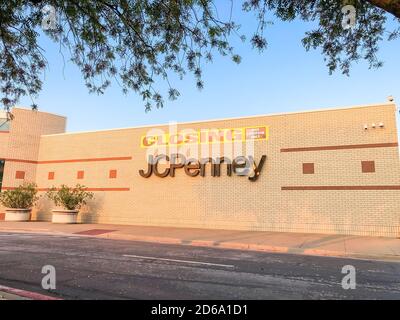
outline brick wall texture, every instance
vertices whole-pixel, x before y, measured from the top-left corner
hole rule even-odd
[[[244,230],[345,234],[400,237],[400,173],[396,119],[396,108],[394,104],[377,105],[212,121],[178,124],[177,131],[206,129],[266,126],[269,132],[268,140],[253,141],[255,159],[258,164],[262,155],[268,156],[258,180],[253,182],[242,176],[226,176],[226,166],[221,165],[221,177],[211,177],[209,165],[205,176],[190,177],[181,169],[177,169],[174,177],[141,177],[137,171],[147,168],[148,149],[140,146],[141,137],[156,129],[168,133],[168,126],[143,127],[79,133],[65,133],[65,118],[45,113],[15,108],[9,135],[0,136],[8,148],[0,145],[0,158],[6,159],[3,187],[15,187],[22,182],[14,178],[17,171],[26,171],[24,180],[35,181],[41,190],[54,186],[83,184],[95,192],[95,197],[80,211],[80,222],[210,228]],[[190,157],[203,158],[207,149],[219,150],[219,156],[247,155],[252,143],[238,143],[233,146],[228,144],[192,145]],[[34,212],[34,219],[50,221],[53,205],[43,196]],[[362,161],[373,161],[375,172],[362,172]],[[303,173],[304,164],[314,164],[314,172]],[[171,154],[176,153],[174,149],[159,149],[151,152]],[[84,171],[83,179],[78,179],[78,171]],[[49,180],[49,172],[54,172],[54,179]],[[187,155],[186,150],[177,150]],[[161,171],[166,165],[159,165]]]

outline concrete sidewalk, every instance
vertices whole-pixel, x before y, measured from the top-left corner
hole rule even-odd
[[[141,241],[158,243],[200,246],[219,248],[247,250],[310,255],[342,257],[377,260],[400,261],[400,239],[377,237],[371,237],[336,235],[300,233],[265,232],[249,231],[218,230],[186,228],[136,226],[101,224],[76,224],[72,225],[58,224],[53,224],[49,222],[10,222],[0,221],[0,232],[20,232],[95,237],[123,240]]]
[[[35,292],[18,289],[4,286],[0,285],[0,300],[61,300],[61,299],[46,295],[40,294]]]
[[[29,299],[18,295],[12,294],[11,294],[8,292],[4,291],[0,291],[0,301],[3,300],[29,300]]]

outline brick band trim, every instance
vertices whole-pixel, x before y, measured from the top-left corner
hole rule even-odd
[[[79,159],[59,160],[53,160],[37,161],[38,164],[42,164],[59,163],[81,162],[88,162],[107,161],[111,161],[128,160],[132,160],[132,157],[108,157],[104,158],[95,158]]]
[[[130,191],[130,188],[121,188],[123,187],[117,188],[92,188],[88,187],[90,188],[85,188],[86,191]],[[50,190],[50,188],[38,188],[36,189],[40,192],[43,191],[45,192]],[[16,189],[16,187],[2,187],[2,190],[12,190]],[[57,187],[56,189],[58,190]]]
[[[10,132],[8,131],[1,131],[0,129],[0,134],[3,134],[1,133],[6,134]]]
[[[35,164],[42,164],[63,163],[84,162],[110,161],[128,160],[132,160],[132,157],[110,157],[106,158],[96,158],[76,159],[56,160],[48,160],[40,161],[30,160],[18,159],[6,158],[5,161],[12,162],[28,163]]]
[[[8,158],[3,159],[8,162],[15,162],[24,163],[37,164],[37,161],[32,160],[16,159]]]
[[[283,186],[282,185],[281,190],[400,190],[400,185],[365,185],[363,186]]]
[[[391,147],[398,147],[398,142],[393,142],[395,143],[388,143],[366,144],[347,145],[325,146],[309,147],[287,148],[283,148],[279,151],[281,152],[296,152],[317,151],[335,150],[352,149],[357,149],[370,148]]]

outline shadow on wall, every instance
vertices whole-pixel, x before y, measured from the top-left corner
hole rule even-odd
[[[38,202],[35,209],[33,211],[32,220],[43,221],[51,221],[51,211],[53,208],[53,203],[44,195],[43,194]]]
[[[104,193],[96,193],[93,199],[88,201],[87,205],[83,206],[80,211],[78,217],[78,223],[98,223],[99,219],[99,213],[103,207],[104,197]],[[53,202],[48,199],[44,194],[38,202],[36,207],[33,211],[32,220],[41,221],[52,221],[52,210],[57,208],[58,209],[62,209],[55,206]]]
[[[102,212],[102,209],[104,201],[104,193],[102,192],[100,193],[95,193],[94,197],[93,199],[88,201],[87,205],[83,206],[80,211],[78,218],[79,223],[98,223],[99,221],[100,216],[99,212]]]

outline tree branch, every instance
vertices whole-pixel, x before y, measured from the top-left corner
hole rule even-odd
[[[398,0],[366,0],[370,3],[394,15],[395,17],[400,18],[400,1]]]

